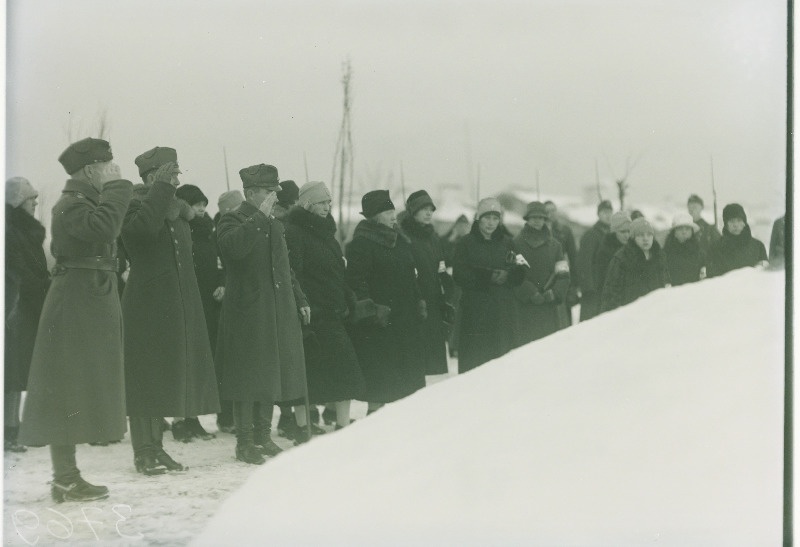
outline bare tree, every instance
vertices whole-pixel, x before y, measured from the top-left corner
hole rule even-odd
[[[633,169],[638,163],[641,160],[642,154],[640,154],[632,160],[630,154],[626,159],[625,166],[625,170],[622,176],[616,176],[607,156],[605,158],[610,170],[612,171],[617,189],[620,210],[624,210],[625,196],[626,198],[629,187],[628,179]]]

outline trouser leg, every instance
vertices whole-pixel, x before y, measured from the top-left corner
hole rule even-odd
[[[75,445],[50,445],[50,449],[53,472],[53,478],[55,482],[65,485],[71,484],[80,478],[80,473],[76,464],[76,449]]]
[[[19,427],[20,423],[19,417],[21,401],[21,392],[17,391],[12,391],[8,392],[5,392],[4,407],[4,427]]]
[[[155,454],[157,448],[160,448],[163,436],[163,432],[161,428],[160,418],[140,417],[131,417],[129,418],[131,439],[134,455],[136,457]]]

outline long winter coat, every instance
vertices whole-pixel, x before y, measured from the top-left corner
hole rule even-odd
[[[189,221],[191,233],[193,262],[206,323],[211,348],[213,356],[216,345],[219,315],[221,303],[214,298],[214,293],[219,287],[224,286],[224,273],[219,260],[215,222],[205,213],[203,216],[196,216]]]
[[[444,248],[432,225],[423,225],[414,220],[413,216],[407,215],[401,223],[401,230],[410,240],[418,274],[417,278],[419,287],[427,306],[427,314],[420,343],[423,347],[426,374],[433,375],[447,373],[446,332],[443,315],[445,305],[452,300],[452,278],[446,273]]]
[[[618,239],[615,233],[607,233],[604,237],[599,248],[595,254],[593,261],[593,278],[599,288],[604,288],[607,271],[612,258],[623,245]]]
[[[57,267],[44,303],[32,359],[19,442],[30,446],[76,444],[120,440],[126,431],[122,317],[117,289],[117,274],[112,271]],[[114,258],[116,243],[132,193],[132,183],[125,180],[107,182],[100,193],[92,184],[70,179],[53,209],[51,251],[55,258],[94,257]]]
[[[358,300],[371,298],[375,303],[391,308],[388,325],[384,327],[372,321],[360,322],[351,328],[352,339],[366,382],[366,397],[367,402],[386,403],[403,398],[425,386],[425,369],[420,342],[422,325],[417,306],[422,297],[415,276],[415,265],[411,245],[406,236],[393,229],[369,220],[362,220],[355,228],[352,241],[346,247],[347,266],[346,280]]]
[[[220,380],[222,399],[233,401],[259,401],[271,404],[275,402],[291,401],[304,397],[306,390],[306,375],[302,335],[298,309],[309,304],[291,272],[283,223],[265,215],[251,203],[245,201],[236,209],[222,216],[217,229],[217,238],[226,273],[226,291],[221,311],[216,356],[222,371]]]
[[[518,304],[515,288],[521,284],[525,275],[525,267],[514,265],[513,241],[501,224],[488,241],[481,233],[475,221],[470,232],[459,241],[454,258],[453,273],[454,280],[462,289],[458,363],[460,374],[503,355],[520,344],[517,308]],[[491,281],[493,270],[504,270],[508,272],[507,282],[499,286]]]
[[[311,323],[303,339],[308,380],[309,397],[312,404],[363,398],[365,393],[365,381],[353,346],[343,321],[354,311],[355,296],[345,281],[345,262],[339,242],[335,239],[336,223],[330,214],[324,219],[298,206],[290,210],[284,221],[291,267],[311,306]]]
[[[148,188],[139,186],[126,215],[121,235],[130,260],[130,274],[121,300],[125,324],[125,366],[128,415],[137,417],[194,416],[218,412],[219,408],[216,379],[206,324],[193,264],[191,235],[189,225],[194,212],[185,201],[174,198],[175,188],[169,183],[155,182]]]
[[[749,225],[745,225],[744,229],[740,235],[735,236],[728,231],[727,227],[724,227],[722,237],[714,243],[709,251],[707,273],[709,277],[719,276],[736,269],[755,266],[760,262],[768,260],[764,243],[752,237]]]
[[[602,295],[602,311],[609,311],[628,304],[652,291],[665,287],[670,282],[664,253],[657,241],[654,240],[650,252],[650,258],[646,260],[643,252],[635,243],[632,237],[613,257],[609,265]]]
[[[564,260],[564,254],[560,243],[551,236],[549,228],[545,225],[541,230],[537,230],[526,224],[513,241],[516,252],[521,253],[531,267],[526,269],[525,281],[516,289],[519,304],[518,308],[519,316],[518,321],[519,343],[523,344],[540,339],[553,333],[565,326],[559,312],[559,308],[565,300],[570,283],[570,274],[555,274],[555,263]],[[554,296],[554,301],[542,301],[543,294],[552,289]]]
[[[665,242],[664,248],[669,274],[670,281],[673,286],[699,281],[701,270],[705,265],[706,260],[705,255],[701,248],[700,243],[696,235],[682,243],[676,239],[673,228],[668,235]]]
[[[581,301],[580,320],[583,321],[592,318],[600,312],[601,302],[602,286],[598,284],[594,277],[593,261],[605,235],[609,233],[609,225],[598,221],[592,228],[585,233],[581,239],[578,251],[577,263],[578,280],[581,291]]]
[[[37,219],[20,208],[16,208],[6,205],[5,264],[5,375],[4,388],[5,392],[20,392],[26,389],[32,355],[42,309],[49,284],[49,274],[43,246],[45,235],[45,229]]]

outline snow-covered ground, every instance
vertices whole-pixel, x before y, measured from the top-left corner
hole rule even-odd
[[[167,436],[167,450],[192,469],[182,474],[146,478],[134,473],[129,441],[107,447],[78,447],[78,462],[87,479],[111,487],[110,499],[88,505],[51,503],[49,496],[49,454],[44,447],[6,456],[4,471],[4,541],[6,545],[52,544],[67,536],[72,544],[171,545],[337,545],[772,545],[781,542],[781,474],[784,274],[743,269],[719,279],[658,291],[631,305],[519,349],[468,374],[441,381],[364,419],[364,404],[355,405],[356,424],[288,451],[259,468],[233,461],[234,437],[222,434],[216,440],[179,444]],[[203,424],[214,430],[212,418],[206,417]]]

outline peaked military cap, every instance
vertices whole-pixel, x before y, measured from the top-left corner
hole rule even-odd
[[[138,168],[140,177],[152,170],[160,167],[168,162],[173,162],[177,163],[177,153],[175,149],[167,147],[156,147],[143,153],[136,158],[135,162]]]
[[[110,161],[113,159],[110,145],[106,140],[91,138],[86,138],[71,144],[59,157],[58,160],[62,165],[68,174],[72,174],[78,171],[87,165]]]
[[[396,209],[390,198],[390,194],[388,190],[375,190],[367,193],[362,197],[362,209],[361,213],[365,218],[370,218],[382,212]]]
[[[244,168],[239,171],[240,177],[243,183],[243,188],[258,187],[263,187],[271,189],[277,192],[281,189],[279,183],[278,171],[275,166],[263,164],[259,164]]]

